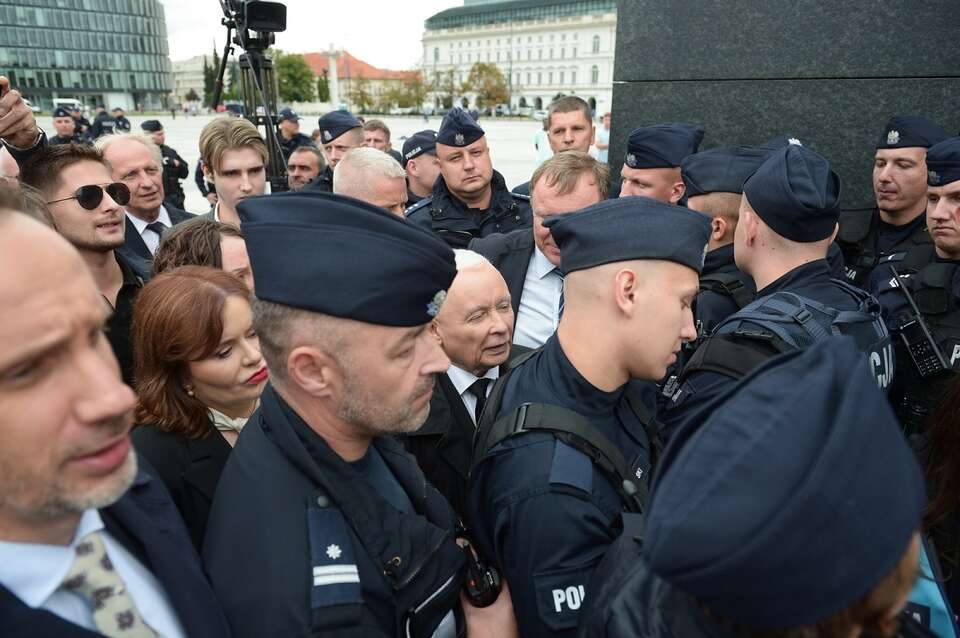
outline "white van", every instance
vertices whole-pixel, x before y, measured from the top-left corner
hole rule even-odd
[[[83,103],[78,100],[66,98],[55,98],[53,101],[53,109],[63,107],[70,110],[77,109],[84,109]]]

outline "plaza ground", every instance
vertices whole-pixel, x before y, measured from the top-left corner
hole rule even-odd
[[[495,169],[503,175],[509,188],[528,181],[537,165],[536,156],[533,140],[541,125],[538,121],[531,120],[481,118],[480,125],[485,129]],[[190,165],[190,176],[182,182],[186,198],[186,210],[195,213],[207,212],[209,206],[198,190],[193,178],[193,172],[199,157],[198,142],[201,129],[216,116],[203,115],[187,116],[180,114],[174,120],[168,114],[162,117],[129,115],[133,130],[139,131],[141,122],[147,119],[160,119],[166,132],[167,144],[176,150]],[[435,116],[425,123],[421,116],[412,117],[381,117],[391,131],[393,147],[399,152],[405,138],[418,131],[429,128],[436,130],[442,118]],[[308,135],[316,128],[317,116],[304,116],[300,131]],[[40,124],[49,135],[56,135],[49,116],[40,117]]]

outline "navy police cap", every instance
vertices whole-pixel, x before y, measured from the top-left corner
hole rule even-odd
[[[436,155],[437,132],[432,130],[424,130],[415,133],[405,140],[402,149],[402,163],[405,168],[408,161],[417,157],[423,154],[429,154]]]
[[[485,135],[484,131],[469,114],[466,110],[459,108],[452,108],[443,118],[437,136],[436,143],[448,146],[463,147],[473,143]]]
[[[289,108],[284,108],[279,111],[277,122],[290,121],[298,121],[301,119],[298,115],[293,109]]]
[[[141,123],[141,129],[146,132],[159,132],[163,130],[162,124],[156,119],[147,120]]]
[[[794,136],[786,134],[779,134],[768,140],[761,145],[761,148],[768,150],[776,150],[788,145],[803,145],[802,141],[798,138]]]
[[[877,144],[878,149],[913,147],[923,147],[928,148],[948,137],[947,131],[927,117],[914,115],[899,115],[891,118],[886,125]]]
[[[328,143],[339,137],[348,131],[362,126],[358,120],[348,111],[337,110],[328,113],[322,116],[318,120],[318,127],[321,133],[321,142],[324,144]]]
[[[268,301],[309,311],[380,325],[409,327],[427,324],[437,314],[456,273],[454,254],[447,244],[429,232],[375,206],[347,197],[328,193],[302,191],[245,199],[237,207],[252,268],[258,298]]]
[[[868,362],[851,337],[832,337],[808,348],[770,360],[703,409],[705,417],[679,429],[662,457],[645,524],[644,559],[653,572],[722,617],[757,630],[811,626],[853,605],[897,565],[920,526],[926,503],[924,478],[888,403],[868,369]]]
[[[625,163],[628,167],[636,169],[679,167],[685,157],[697,151],[704,136],[704,128],[699,124],[671,123],[641,127],[632,131],[628,137]]]
[[[928,171],[928,186],[940,186],[960,180],[960,137],[952,137],[938,143],[927,150],[926,163]]]
[[[72,117],[71,112],[67,109],[63,107],[57,107],[53,112],[52,117],[57,118],[68,117]]]
[[[696,153],[685,157],[680,168],[685,187],[685,196],[690,197],[715,192],[722,192],[740,194],[743,190],[743,185],[747,178],[758,169],[771,153],[769,149],[744,146],[724,146]]]
[[[560,268],[565,274],[609,263],[644,259],[672,261],[690,267],[699,273],[702,269],[711,226],[709,217],[701,213],[641,196],[632,196],[605,200],[573,213],[545,218],[543,223],[550,231],[561,252]]]
[[[744,184],[743,193],[751,207],[768,226],[779,235],[795,242],[813,242],[828,238],[834,231],[839,218],[840,208],[841,182],[839,176],[832,171],[827,160],[806,146],[789,145],[771,153],[768,158]]]

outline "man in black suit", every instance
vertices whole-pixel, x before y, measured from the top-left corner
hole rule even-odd
[[[0,616],[5,637],[22,638],[117,636],[228,636],[226,621],[167,492],[147,467],[139,467],[129,439],[135,396],[121,381],[118,366],[103,332],[107,308],[87,267],[69,243],[50,229],[18,212],[0,209],[0,355],[0,565]]]
[[[532,348],[540,347],[555,332],[561,311],[563,276],[559,269],[560,253],[549,232],[542,224],[544,217],[572,212],[606,199],[609,193],[610,169],[582,151],[571,150],[556,155],[542,164],[535,172],[531,180],[531,202],[533,213],[533,229],[523,229],[473,240],[468,247],[487,258],[500,272],[507,283],[516,320],[513,343]]]
[[[406,448],[416,456],[421,469],[426,477],[449,501],[457,513],[461,514],[470,464],[474,431],[492,387],[510,356],[514,317],[506,282],[488,260],[474,251],[455,249],[457,274],[448,291],[441,310],[430,324],[430,332],[437,339],[451,363],[446,373],[438,375],[438,383],[431,399],[429,416],[423,426],[406,437]]]
[[[163,183],[163,161],[161,150],[150,137],[140,134],[119,134],[100,138],[96,144],[112,167],[112,178],[127,185],[130,191],[130,201],[125,207],[127,219],[124,245],[119,251],[137,265],[149,264],[159,244],[162,234],[172,226],[193,217],[193,215],[164,202],[165,194]],[[149,278],[149,271],[144,275],[137,267],[138,273],[145,279]]]

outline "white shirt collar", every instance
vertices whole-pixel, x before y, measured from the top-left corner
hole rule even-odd
[[[133,215],[129,211],[125,211],[129,221],[134,224],[138,234],[142,235],[146,229],[149,222],[143,220]],[[173,225],[169,214],[163,205],[161,205],[157,219],[154,221],[159,221],[169,228]]]
[[[104,529],[104,524],[96,509],[88,509],[82,514],[73,538],[68,546],[64,546],[34,543],[20,543],[0,541],[0,564],[3,568],[0,572],[0,583],[12,592],[27,605],[34,608],[40,607],[59,588],[72,565],[76,557],[75,549],[80,540],[90,533]]]
[[[459,395],[463,395],[479,377],[452,364],[447,370],[447,374],[457,391]],[[495,380],[499,377],[499,366],[495,366],[487,371],[483,378]]]
[[[533,254],[532,254],[530,266],[538,279],[542,279],[552,273],[556,267],[549,260],[535,244]]]

